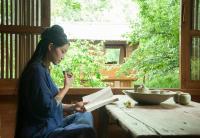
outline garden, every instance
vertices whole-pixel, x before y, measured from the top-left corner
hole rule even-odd
[[[123,64],[117,64],[120,68],[116,75],[124,74],[128,76],[130,71],[134,69],[137,80],[132,83],[137,84],[144,84],[150,88],[177,88],[180,86],[179,77],[179,32],[180,24],[179,26],[180,14],[180,0],[135,0],[134,2],[138,5],[139,9],[138,16],[132,20],[127,20],[132,30],[128,33],[124,34],[124,36],[127,40],[127,44],[130,46],[137,46],[137,48],[133,51],[129,57],[125,58]],[[73,87],[103,87],[107,85],[102,81],[106,76],[102,75],[100,70],[109,70],[110,66],[109,67],[105,64],[107,56],[105,56],[104,50],[104,41],[95,42],[91,40],[75,40],[71,42],[68,52],[61,64],[56,66],[52,65],[51,73],[55,82],[60,86],[62,86],[62,70],[70,70],[74,76],[74,82]],[[60,0],[57,4],[62,4],[59,9],[54,7],[53,18],[60,19],[64,16],[64,19],[68,21],[103,21],[102,13],[108,12],[111,7],[110,1],[106,0],[97,1],[94,6],[89,3],[84,3],[80,1],[71,0],[65,1]],[[67,13],[65,16],[60,13],[64,8]],[[130,4],[131,0],[124,4]],[[128,11],[124,10],[124,14]],[[55,19],[52,23],[56,23]],[[88,8],[92,6],[94,8]]]

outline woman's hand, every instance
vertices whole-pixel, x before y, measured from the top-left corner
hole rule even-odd
[[[74,110],[78,112],[85,112],[86,111],[84,107],[85,103],[86,104],[88,103],[86,102],[81,101],[74,104]]]
[[[64,87],[61,89],[60,90],[56,96],[55,97],[56,101],[60,103],[62,103],[62,100],[64,96],[65,96],[69,89],[73,81],[73,75],[66,72],[63,72],[64,76]]]
[[[63,71],[64,77],[64,88],[69,88],[73,82],[73,74],[72,73],[64,72]]]

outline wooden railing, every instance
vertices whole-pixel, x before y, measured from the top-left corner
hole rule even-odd
[[[120,66],[114,65],[116,66],[113,66],[109,65],[111,69],[106,70],[106,69],[100,71],[100,72],[105,78],[101,81],[104,81],[108,86],[115,87],[133,87],[133,82],[137,80],[137,78],[135,76],[136,72],[135,70],[129,71],[129,74],[128,75],[122,74],[117,75],[119,70],[120,70]]]
[[[103,83],[104,82],[108,85],[106,86],[116,87],[114,88],[118,87],[117,88],[129,87],[133,87],[133,82],[137,80],[136,78],[105,78],[107,79],[103,79]]]

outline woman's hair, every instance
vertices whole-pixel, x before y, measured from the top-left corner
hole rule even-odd
[[[67,39],[67,37],[62,27],[58,25],[53,25],[52,27],[48,28],[42,33],[40,42],[38,44],[35,51],[28,64],[32,63],[36,61],[37,62],[41,62],[46,55],[46,54],[48,50],[48,46],[51,42],[54,46],[55,47],[60,47],[64,45],[65,44],[69,43]]]

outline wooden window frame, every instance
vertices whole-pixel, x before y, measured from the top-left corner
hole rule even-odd
[[[191,26],[192,16],[191,17],[192,7],[192,0],[182,0],[182,4],[181,27],[181,35],[180,52],[180,60],[181,58],[180,65],[181,85],[181,88],[184,89],[200,89],[200,80],[191,80],[190,73],[191,75],[190,66],[191,49],[192,41],[192,37],[195,36],[200,36],[200,31],[196,30],[192,30],[190,26]]]
[[[22,70],[26,63],[30,58],[36,46],[36,41],[39,41],[39,36],[45,28],[50,26],[50,0],[24,0],[26,1],[18,0],[1,0],[1,14],[0,25],[1,41],[1,64],[0,91],[0,95],[17,95],[17,89],[18,79]],[[9,53],[9,46],[16,46],[12,54],[12,51],[10,56],[14,59],[15,64],[10,60],[8,55]],[[15,75],[7,75],[14,73],[11,71],[15,71]],[[35,9],[32,5],[36,5]],[[13,39],[16,42],[12,42]],[[6,58],[6,60],[3,59]]]
[[[108,42],[110,41],[106,42],[105,43],[104,45],[106,46],[103,48],[108,49],[120,49],[119,65],[120,64],[122,64],[124,60],[125,57],[127,56],[126,51],[127,44],[125,42],[117,41]]]
[[[190,79],[190,50],[191,40],[192,36],[200,36],[200,32],[195,30],[191,30],[190,28],[191,24],[191,8],[192,0],[181,0],[181,19],[180,24],[181,22],[180,49],[180,63],[180,76],[181,88],[175,90],[181,90],[189,92],[194,96],[200,97],[200,81],[195,81]],[[7,25],[9,24],[3,24],[3,22],[0,26],[0,32],[9,33],[13,32],[11,33],[26,34],[32,32],[30,33],[40,34],[43,30],[45,28],[50,26],[50,0],[42,0],[42,9],[44,9],[41,13],[41,25],[37,25],[35,26],[19,24],[19,21],[13,21],[13,24]],[[0,95],[15,95],[17,80],[13,79],[7,80],[0,79]],[[124,52],[124,57],[128,56],[126,54],[127,50],[125,47]],[[112,44],[104,44],[107,46],[112,45]],[[2,12],[0,13],[4,12],[2,6]],[[2,15],[1,20],[4,19]],[[29,14],[23,14],[25,16]],[[19,0],[23,3],[24,1]],[[3,1],[7,1],[5,0],[0,0]]]
[[[200,31],[191,29],[192,17],[192,6],[193,0],[182,0],[181,3],[181,28],[180,51],[180,76],[181,86],[181,90],[191,93],[194,96],[192,97],[197,97],[198,101],[200,101],[200,80],[191,80],[190,73],[191,75],[190,66],[191,49],[192,43],[192,37],[196,36],[200,36]]]

